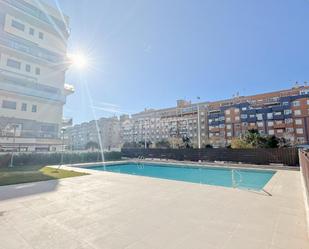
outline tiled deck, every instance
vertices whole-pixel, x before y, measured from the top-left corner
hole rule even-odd
[[[207,249],[309,249],[309,243],[306,232],[306,221],[300,177],[300,172],[294,171],[279,171],[268,184],[266,188],[273,196],[241,190],[142,177],[100,172],[96,172],[92,175],[61,180],[5,187],[0,187],[0,249],[45,249],[49,248],[82,249],[100,248],[106,249]]]

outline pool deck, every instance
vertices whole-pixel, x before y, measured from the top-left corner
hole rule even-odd
[[[302,185],[299,171],[279,170],[265,188],[272,196],[261,193],[222,187],[204,185],[145,177],[73,168],[75,170],[91,172],[91,175],[45,182],[0,187],[0,249],[7,249],[62,249],[91,249],[95,248],[106,249],[305,249],[309,248]]]

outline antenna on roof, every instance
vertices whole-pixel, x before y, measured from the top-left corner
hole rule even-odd
[[[298,88],[299,86],[299,84],[296,80],[295,84],[295,88]]]

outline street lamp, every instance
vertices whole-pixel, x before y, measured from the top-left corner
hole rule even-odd
[[[197,103],[197,107],[198,123],[198,148],[201,149],[201,139],[200,134],[201,136],[200,131],[200,108],[199,103]],[[200,99],[200,97],[197,97],[198,102]]]
[[[10,162],[10,166],[8,167],[15,167],[13,166],[14,154],[15,146],[16,134],[16,130],[18,126],[17,124],[14,124],[12,125],[14,130],[13,135],[13,148]]]
[[[64,136],[66,129],[67,128],[62,128],[61,131],[62,147],[61,157],[61,161],[60,166],[63,165],[64,157]]]

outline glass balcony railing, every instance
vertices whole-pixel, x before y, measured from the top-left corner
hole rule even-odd
[[[0,45],[2,45],[10,48],[30,55],[46,61],[59,64],[59,63],[63,63],[66,61],[64,56],[59,55],[55,53],[49,51],[45,49],[34,46],[31,46],[21,41],[16,38],[10,37],[9,36],[4,34],[5,33],[0,33]]]
[[[3,0],[3,1],[20,10],[50,25],[54,28],[54,24],[55,25],[63,31],[65,31],[68,36],[70,32],[70,31],[67,24],[61,20],[58,19],[50,15],[49,15],[36,7],[22,0]]]
[[[37,88],[30,88],[19,84],[15,82],[16,83],[12,82],[4,81],[0,83],[0,89],[3,90],[11,92],[19,93],[25,95],[30,96],[47,99],[55,101],[57,101],[65,103],[66,99],[66,97],[60,94],[47,92]]]

